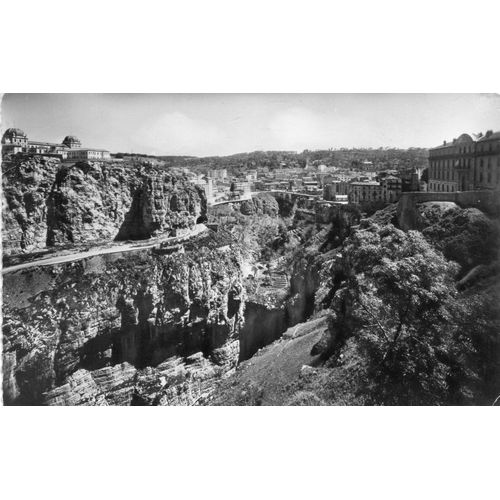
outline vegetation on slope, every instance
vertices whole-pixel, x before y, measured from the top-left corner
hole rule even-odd
[[[322,268],[321,285],[315,297],[317,314],[329,315],[329,326],[309,352],[315,368],[296,370],[285,386],[275,387],[276,383],[266,383],[264,390],[259,392],[259,404],[302,404],[446,405],[451,404],[493,404],[500,394],[500,261],[498,257],[498,223],[479,212],[457,209],[436,215],[428,223],[428,230],[403,232],[392,224],[394,212],[388,209],[362,221],[351,233],[335,238],[335,230],[321,234],[324,243],[316,247],[325,262]],[[268,368],[257,360],[262,356],[272,359],[275,352],[281,352],[288,341],[284,339],[250,361],[252,368],[243,365],[241,374],[259,369],[259,376],[265,381]],[[218,403],[240,401],[241,384],[233,383],[221,388]]]

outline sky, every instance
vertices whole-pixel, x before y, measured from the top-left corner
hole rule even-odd
[[[285,150],[296,151],[345,147],[432,147],[459,136],[463,132],[476,133],[490,129],[500,130],[500,95],[472,94],[5,94],[2,99],[1,112],[2,131],[10,127],[22,128],[31,140],[59,142],[67,135],[76,135],[84,146],[108,149],[112,152],[131,152],[162,155],[189,155],[198,156],[223,155],[260,150]]]

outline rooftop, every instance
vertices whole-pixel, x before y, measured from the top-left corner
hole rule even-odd
[[[32,140],[28,141],[28,144],[33,145],[43,145],[59,147],[63,148],[67,148],[67,146],[63,144],[56,143],[52,143],[40,141],[30,141]]]
[[[484,135],[476,141],[479,142],[480,142],[492,140],[496,140],[500,139],[500,131],[494,132],[490,130],[488,131],[487,131],[485,135]]]
[[[68,151],[84,151],[84,152],[88,151],[105,152],[109,152],[109,151],[104,149],[94,148],[86,147],[88,148],[68,148]]]
[[[18,128],[10,128],[5,131],[4,136],[7,135],[17,135],[25,137],[27,137],[25,132],[22,130]]]

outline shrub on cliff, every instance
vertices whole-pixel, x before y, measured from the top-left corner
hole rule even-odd
[[[266,193],[261,193],[248,200],[242,201],[240,209],[241,213],[245,215],[268,215],[273,217],[277,216],[279,212],[279,208],[278,203],[275,198],[271,195]]]
[[[462,209],[457,207],[440,213],[439,208],[427,208],[421,215],[431,224],[421,231],[434,245],[442,251],[446,258],[459,262],[463,273],[477,265],[490,263],[498,255],[500,240],[500,226],[497,220],[490,219],[482,212],[476,208]]]

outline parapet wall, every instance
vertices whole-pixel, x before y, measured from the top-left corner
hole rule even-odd
[[[397,213],[398,223],[403,230],[417,229],[417,214],[416,205],[420,203],[431,202],[453,202],[463,208],[469,208],[474,207],[479,209],[486,213],[497,216],[500,212],[500,191],[486,190],[481,191],[460,191],[448,193],[434,192],[403,192],[398,203]]]

